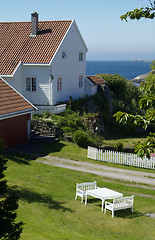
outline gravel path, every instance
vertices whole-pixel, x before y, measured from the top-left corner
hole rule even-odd
[[[155,173],[150,173],[139,171],[129,170],[118,168],[103,166],[99,164],[79,161],[69,160],[48,155],[41,158],[37,159],[37,161],[54,166],[70,169],[78,171],[87,172],[95,174],[103,177],[115,179],[143,184],[152,185],[151,189],[155,189]]]
[[[135,184],[139,184],[142,186],[141,187],[153,189],[155,190],[155,173],[153,173],[138,171],[124,169],[105,166],[102,165],[96,162],[96,163],[85,162],[66,159],[56,157],[49,155],[43,156],[36,154],[39,150],[38,146],[39,145],[28,142],[17,146],[17,147],[12,148],[8,151],[21,153],[29,155],[38,161],[49,165],[54,166],[70,169],[78,171],[91,173],[104,177],[112,179],[117,179],[129,182],[134,186]],[[149,186],[144,186],[146,185],[151,185]]]

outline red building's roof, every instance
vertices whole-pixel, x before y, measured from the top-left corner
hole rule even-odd
[[[0,118],[6,115],[14,113],[18,114],[18,113],[20,114],[27,111],[31,111],[34,110],[34,106],[32,105],[17,92],[1,78],[0,79]]]

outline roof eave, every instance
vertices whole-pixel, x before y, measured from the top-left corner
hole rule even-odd
[[[49,67],[50,65],[50,63],[24,63],[20,62],[12,74],[0,75],[0,77],[5,78],[5,77],[9,78],[13,78],[15,73],[16,73],[17,70],[20,65],[25,66],[30,66],[45,67]]]
[[[88,49],[86,44],[84,40],[78,27],[75,20],[73,20],[73,22],[79,35],[82,42],[86,50],[87,53],[88,51]]]
[[[75,20],[72,20],[70,25],[67,30],[64,36],[59,45],[52,58],[51,59],[50,63],[49,64],[50,66],[51,64],[59,49],[62,44],[62,43],[64,40],[72,25],[74,21]]]
[[[50,63],[24,63],[21,65],[26,66],[38,66],[41,67],[39,66],[44,67],[49,67],[50,65]]]
[[[0,120],[4,120],[5,119],[19,116],[31,113],[35,110],[37,110],[37,107],[36,109],[32,108],[33,109],[30,109],[19,111],[6,114],[4,114],[0,115]]]
[[[21,61],[20,61],[15,68],[12,74],[0,74],[0,77],[4,78],[2,77],[13,78],[14,76],[14,75],[19,67],[22,63]]]
[[[21,94],[19,93],[21,92],[19,92],[7,82],[0,76],[3,81],[8,85],[16,92],[26,101],[31,105],[34,110],[38,110],[32,103]]]

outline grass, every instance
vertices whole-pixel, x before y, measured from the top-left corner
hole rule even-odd
[[[88,160],[87,155],[87,149],[82,148],[73,143],[69,142],[61,141],[58,142],[44,143],[40,145],[41,151],[42,153],[47,154],[48,154],[62,158],[70,159],[73,160],[86,161]]]
[[[149,169],[145,169],[131,166],[122,165],[113,163],[98,161],[90,159],[87,158],[87,149],[81,148],[75,144],[70,142],[61,141],[59,142],[44,143],[40,145],[41,151],[44,155],[50,154],[50,155],[62,158],[80,161],[91,162],[97,163],[103,165],[120,168],[129,169],[137,171],[143,171],[150,172],[154,173],[154,170]]]
[[[155,194],[153,190],[130,186],[126,186],[123,182],[119,181],[111,182],[111,181],[92,174],[78,172],[71,170],[54,167],[43,164],[18,155],[8,155],[8,167],[6,171],[6,178],[7,178],[10,191],[16,191],[20,198],[19,202],[18,215],[17,221],[24,221],[24,226],[23,231],[21,236],[21,240],[50,240],[48,239],[61,240],[79,240],[99,240],[103,239],[111,240],[115,239],[124,240],[124,239],[128,240],[132,239],[139,240],[154,240],[155,231],[154,227],[155,219],[145,216],[145,213],[151,212],[155,212]],[[96,179],[98,186],[103,187],[105,186],[112,189],[123,193],[125,196],[135,194],[134,209],[133,215],[130,210],[117,211],[113,220],[111,216],[111,212],[101,213],[101,200],[89,199],[87,206],[81,203],[79,199],[75,202],[75,186],[77,182],[95,181]],[[75,146],[75,152],[72,144],[65,145],[64,141],[59,143],[61,144],[53,145],[53,149],[49,149],[47,145],[42,146],[45,152],[53,153],[54,155],[66,157],[67,155],[74,159],[75,154],[77,160],[80,159],[80,154],[83,161],[86,157],[86,151]],[[107,180],[106,183],[102,180]]]
[[[122,142],[124,146],[125,147],[134,148],[134,146],[139,142],[137,141],[141,141],[142,143],[146,141],[147,138],[118,138],[120,139],[116,139],[104,140],[103,143],[105,146],[112,146],[116,147],[116,146],[118,142]]]

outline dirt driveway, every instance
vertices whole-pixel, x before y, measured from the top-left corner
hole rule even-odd
[[[134,182],[140,184],[144,184],[151,185],[153,190],[155,190],[155,173],[150,173],[139,171],[128,170],[119,168],[110,167],[101,165],[97,163],[93,163],[87,162],[77,161],[66,159],[56,157],[48,155],[47,156],[40,158],[37,159],[37,161],[54,166],[71,169],[74,170],[79,171],[92,173],[100,176],[108,178],[117,179],[125,181]]]
[[[155,173],[151,173],[147,172],[130,170],[124,169],[105,166],[102,165],[96,162],[96,163],[77,161],[66,159],[55,157],[50,155],[42,156],[36,155],[37,149],[38,151],[38,146],[37,144],[33,144],[29,142],[10,149],[10,151],[26,154],[32,156],[30,157],[35,156],[36,161],[42,162],[49,165],[54,166],[71,169],[77,171],[92,173],[97,175],[111,179],[117,179],[122,180],[125,182],[131,182],[132,186],[134,184],[139,184],[144,187],[146,188],[150,188],[155,190]],[[150,186],[145,186],[145,185],[149,185]]]

